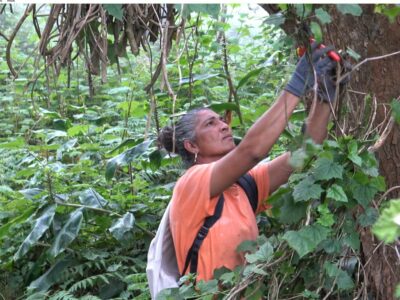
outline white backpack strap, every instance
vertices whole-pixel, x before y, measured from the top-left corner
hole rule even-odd
[[[178,287],[178,282],[180,277],[176,257],[169,221],[169,214],[171,202],[170,202],[167,207],[162,218],[155,237],[151,242],[148,253],[146,270],[149,287],[152,299],[155,299],[157,295],[162,289],[169,288]]]

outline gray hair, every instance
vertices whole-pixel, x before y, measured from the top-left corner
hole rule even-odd
[[[169,152],[173,152],[179,155],[187,168],[194,164],[194,154],[185,149],[184,145],[184,141],[188,140],[195,143],[196,138],[195,131],[196,123],[198,118],[197,114],[201,111],[210,109],[206,108],[196,108],[185,113],[178,121],[175,126],[175,149],[173,149],[174,142],[173,141],[173,128],[170,126],[165,126],[160,132],[158,138],[159,143]]]

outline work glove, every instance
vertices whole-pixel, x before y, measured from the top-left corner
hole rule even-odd
[[[329,57],[322,57],[329,51],[333,50],[333,47],[328,47],[317,49],[318,45],[317,43],[313,43],[311,47],[311,56],[305,55],[300,59],[292,76],[288,83],[284,89],[289,92],[301,98],[305,93],[313,88],[315,82],[313,66],[314,66],[317,78],[317,83],[325,82],[325,87],[321,90],[322,86],[318,88],[318,94],[323,100],[327,101],[335,99],[334,95],[335,93],[335,84],[331,76],[335,73],[336,62],[332,61]]]
[[[317,75],[317,82],[318,86],[317,89],[317,93],[320,99],[324,101],[333,103],[336,98],[336,71],[337,63],[327,56],[319,61],[317,63],[315,67]]]

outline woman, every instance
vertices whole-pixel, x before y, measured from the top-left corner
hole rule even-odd
[[[313,104],[312,113],[308,116],[306,133],[317,143],[322,142],[327,133],[326,129],[330,114],[329,102],[335,98],[335,86],[330,76],[337,65],[325,55],[331,48],[317,49],[317,45],[312,45],[312,55],[302,57],[285,89],[270,109],[261,116],[251,127],[239,145],[235,146],[231,130],[221,117],[210,109],[195,109],[186,114],[176,123],[174,135],[171,127],[166,127],[162,130],[159,139],[166,149],[178,153],[189,168],[177,182],[173,192],[170,216],[170,228],[172,233],[179,270],[183,272],[186,257],[195,237],[207,216],[213,215],[216,203],[220,194],[223,193],[225,199],[222,215],[210,230],[199,251],[197,274],[197,280],[212,280],[214,269],[224,267],[231,269],[244,263],[244,256],[236,252],[237,246],[245,240],[255,240],[259,234],[255,216],[243,190],[235,183],[241,175],[249,172],[255,180],[258,188],[258,202],[257,213],[268,208],[267,196],[287,181],[292,170],[288,162],[290,154],[286,153],[267,163],[257,165],[268,153],[286,126],[289,117],[299,102],[300,97],[314,86],[314,73],[318,82],[325,82],[318,86],[318,96],[327,102],[317,101]]]

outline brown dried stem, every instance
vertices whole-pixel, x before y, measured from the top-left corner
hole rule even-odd
[[[17,33],[24,22],[29,15],[32,10],[34,6],[34,4],[30,4],[26,9],[24,14],[19,21],[13,31],[8,41],[6,51],[6,58],[7,64],[11,72],[15,78],[19,77],[13,66],[11,60],[11,47],[14,39]]]

